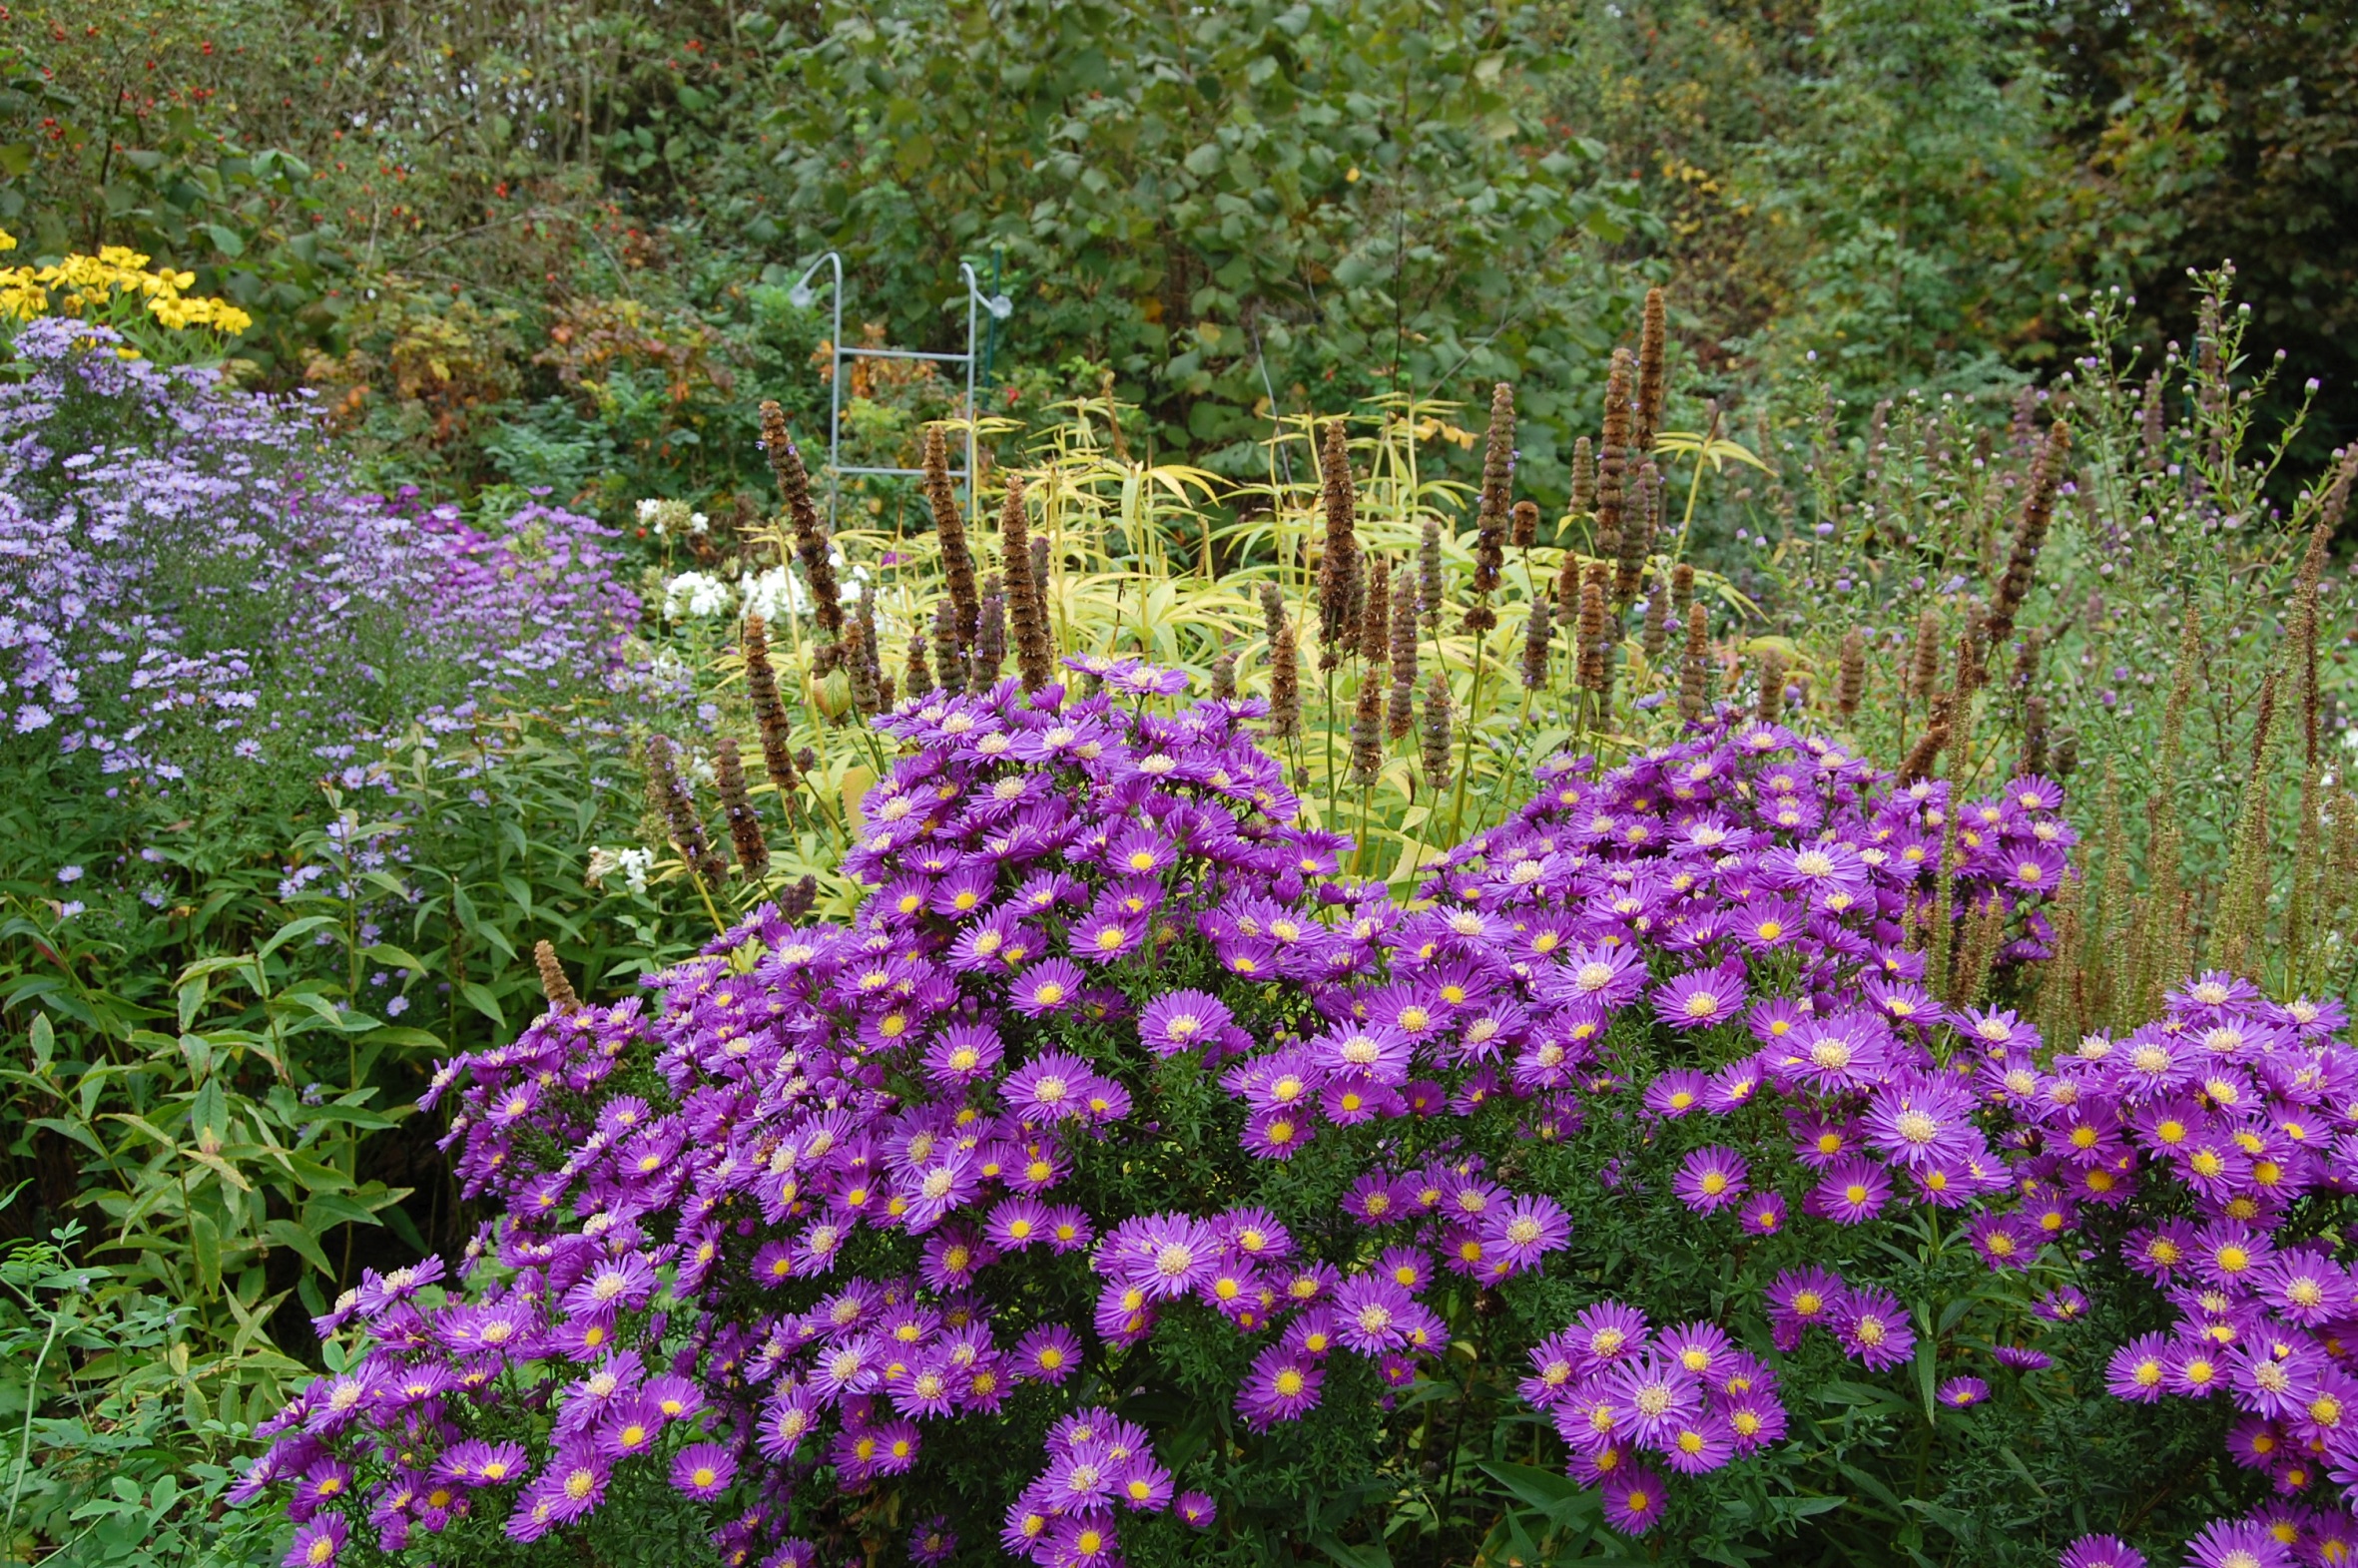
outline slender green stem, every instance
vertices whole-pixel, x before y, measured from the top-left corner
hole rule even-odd
[[[31,1371],[26,1393],[26,1407],[19,1448],[14,1467],[4,1529],[0,1529],[0,1542],[13,1542],[15,1537],[14,1523],[18,1512],[22,1486],[29,1458],[31,1433],[39,1399],[40,1377],[66,1315],[63,1307],[51,1310],[48,1329]],[[38,1307],[33,1296],[24,1295],[28,1307]]]
[[[1463,756],[1452,808],[1452,840],[1462,839],[1463,811],[1474,753],[1474,729],[1480,714],[1481,689],[1485,667],[1487,633],[1476,631],[1472,681],[1467,708]]]

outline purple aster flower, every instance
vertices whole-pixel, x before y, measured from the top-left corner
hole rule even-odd
[[[1986,1401],[1990,1391],[1986,1380],[1973,1376],[1958,1376],[1943,1380],[1937,1391],[1937,1399],[1943,1404],[1953,1408],[1966,1408]]]
[[[2113,1536],[2090,1534],[2079,1537],[2070,1543],[2059,1559],[2059,1568],[2146,1568],[2146,1558]]]
[[[1148,1218],[1138,1231],[1134,1258],[1125,1246],[1124,1278],[1145,1290],[1150,1300],[1169,1300],[1188,1294],[1202,1284],[1217,1267],[1222,1251],[1218,1235],[1203,1223],[1186,1216],[1168,1215]]]
[[[946,1087],[957,1087],[975,1082],[989,1075],[1002,1059],[1002,1045],[995,1031],[969,1024],[953,1024],[928,1046],[923,1057],[923,1068],[929,1077]]]
[[[1891,1193],[1891,1184],[1883,1168],[1862,1157],[1846,1157],[1829,1169],[1809,1197],[1813,1210],[1842,1224],[1861,1224],[1878,1216]]]
[[[1534,1267],[1544,1255],[1567,1246],[1571,1228],[1569,1219],[1554,1201],[1543,1196],[1512,1197],[1485,1215],[1479,1235],[1487,1250],[1493,1250],[1514,1272]]]
[[[1023,972],[1010,987],[1010,1002],[1019,1013],[1031,1018],[1038,1018],[1076,1006],[1085,981],[1077,966],[1062,958],[1048,958]]]
[[[1972,1243],[1993,1270],[2016,1269],[2028,1270],[2039,1249],[2040,1242],[2027,1224],[2017,1215],[1985,1213],[1977,1217],[1967,1229]]]
[[[1993,1356],[2002,1364],[2018,1370],[2041,1370],[2053,1365],[2052,1358],[2044,1352],[2031,1347],[2015,1345],[2001,1345],[1993,1347]]]
[[[1016,1374],[1024,1380],[1041,1382],[1052,1386],[1059,1385],[1080,1368],[1083,1347],[1076,1335],[1062,1323],[1049,1323],[1029,1329],[1013,1351]]]
[[[721,1443],[704,1442],[687,1445],[674,1456],[671,1471],[672,1485],[684,1494],[702,1500],[712,1500],[726,1491],[734,1477],[736,1461],[730,1449]]]
[[[1193,1048],[1215,1049],[1234,1017],[1224,1003],[1202,991],[1182,990],[1163,994],[1146,1005],[1139,1015],[1138,1030],[1141,1042],[1158,1056],[1170,1056]]]
[[[1629,1412],[1629,1434],[1639,1442],[1659,1446],[1678,1422],[1694,1419],[1703,1409],[1703,1387],[1700,1380],[1671,1358],[1652,1349],[1619,1363],[1604,1381],[1617,1406]]]
[[[1747,1234],[1762,1236],[1779,1234],[1785,1227],[1787,1220],[1787,1206],[1782,1194],[1772,1192],[1757,1195],[1745,1204],[1740,1219],[1740,1227]]]
[[[913,1530],[908,1540],[908,1550],[911,1561],[927,1568],[949,1561],[956,1551],[957,1537],[949,1528],[946,1516],[937,1514]]]
[[[1675,1069],[1661,1073],[1646,1089],[1643,1100],[1646,1111],[1666,1119],[1677,1119],[1695,1110],[1701,1103],[1707,1088],[1706,1075],[1696,1069]]]
[[[1934,1078],[1912,1074],[1902,1081],[1877,1090],[1870,1102],[1864,1129],[1869,1142],[1898,1164],[1915,1170],[1937,1163],[1959,1161],[1976,1153],[1982,1145],[1971,1119],[1976,1108],[1970,1089],[1953,1077]]]
[[[1694,970],[1669,980],[1655,989],[1653,999],[1657,1015],[1674,1028],[1684,1030],[1708,1028],[1731,1020],[1742,1011],[1745,998],[1741,963],[1730,963],[1711,970]]]
[[[1736,1450],[1735,1434],[1724,1416],[1714,1410],[1675,1422],[1664,1440],[1655,1445],[1673,1470],[1683,1474],[1700,1474],[1722,1467],[1734,1457]]]
[[[1379,1354],[1402,1343],[1413,1301],[1395,1282],[1381,1275],[1365,1274],[1346,1278],[1336,1293],[1335,1307],[1338,1340],[1345,1346],[1365,1354]]]
[[[300,1526],[295,1532],[292,1547],[283,1559],[283,1568],[327,1568],[334,1563],[347,1542],[348,1527],[341,1515],[330,1513],[319,1516]]]
[[[1690,1153],[1682,1164],[1674,1182],[1674,1192],[1691,1211],[1704,1214],[1714,1213],[1739,1201],[1747,1190],[1747,1164],[1732,1148],[1714,1145]]]
[[[2131,1340],[2114,1351],[2106,1365],[2106,1389],[2116,1397],[2133,1402],[2150,1403],[2158,1400],[2164,1390],[2168,1374],[2169,1339],[2167,1335],[2155,1331]]]
[[[1798,1345],[1803,1331],[1812,1324],[1831,1324],[1845,1294],[1842,1278],[1825,1270],[1781,1271],[1766,1293],[1773,1337],[1778,1347],[1789,1351]]]
[[[1319,1403],[1324,1372],[1317,1362],[1294,1354],[1281,1345],[1272,1345],[1258,1354],[1235,1400],[1238,1412],[1256,1430],[1267,1430],[1274,1422],[1298,1419]]]
[[[1007,1077],[1001,1087],[1001,1097],[1012,1113],[1029,1125],[1040,1125],[1083,1112],[1093,1076],[1082,1059],[1064,1051],[1050,1051],[1032,1059]]]
[[[1181,1492],[1174,1503],[1174,1509],[1183,1522],[1195,1529],[1208,1528],[1216,1519],[1216,1507],[1212,1498],[1200,1491]]]
[[[1643,1536],[1662,1517],[1667,1501],[1663,1482],[1650,1471],[1634,1468],[1607,1478],[1602,1485],[1605,1520],[1615,1531],[1628,1536]]]
[[[1643,1314],[1636,1309],[1610,1300],[1594,1304],[1577,1314],[1563,1334],[1575,1356],[1575,1370],[1583,1376],[1642,1352],[1649,1342],[1649,1326]]]
[[[2293,1568],[2294,1558],[2285,1544],[2263,1525],[2254,1522],[2217,1520],[2206,1525],[2188,1542],[2190,1568]]]
[[[1905,1310],[1897,1297],[1876,1288],[1846,1289],[1833,1313],[1833,1325],[1847,1355],[1874,1370],[1883,1370],[1907,1360],[1913,1352],[1916,1340]]]

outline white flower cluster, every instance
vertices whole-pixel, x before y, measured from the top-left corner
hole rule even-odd
[[[608,848],[604,846],[593,846],[586,869],[586,879],[592,887],[601,886],[608,877],[619,874],[631,893],[646,892],[648,875],[656,859],[653,851],[641,847]]]
[[[649,498],[637,502],[636,514],[640,525],[659,537],[668,537],[676,534],[703,535],[709,532],[709,519],[705,513],[690,510],[683,502]]]
[[[689,571],[675,576],[665,587],[662,612],[665,620],[677,620],[683,617],[698,619],[728,614],[734,607],[735,597],[728,583],[720,578],[703,572]]]

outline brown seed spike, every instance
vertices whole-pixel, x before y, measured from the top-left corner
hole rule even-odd
[[[840,640],[843,624],[839,587],[833,566],[831,541],[815,506],[808,475],[791,436],[782,407],[774,401],[763,401],[759,411],[765,454],[788,510],[796,554],[812,597],[814,617],[828,642]]]
[[[1643,309],[1637,372],[1637,410],[1630,443],[1637,452],[1651,451],[1659,429],[1665,395],[1666,327],[1666,304],[1664,291],[1659,285],[1648,288]]]
[[[748,695],[759,733],[765,768],[772,783],[783,797],[796,786],[798,776],[791,749],[791,728],[769,654],[765,623],[759,616],[748,616],[744,630],[744,650]]]
[[[1356,496],[1349,464],[1347,433],[1341,418],[1327,422],[1321,457],[1321,472],[1325,525],[1318,581],[1322,668],[1331,670],[1342,661],[1346,646],[1356,633],[1351,611],[1354,585],[1357,579]]]
[[[1375,681],[1374,672],[1389,653],[1391,598],[1389,564],[1382,559],[1372,557],[1365,563],[1356,646],[1370,673],[1367,679]]]
[[[1415,726],[1414,702],[1419,673],[1417,602],[1418,589],[1414,575],[1404,568],[1395,591],[1391,623],[1390,653],[1392,685],[1387,714],[1387,736],[1395,743],[1407,737]]]
[[[1520,670],[1521,681],[1526,691],[1536,692],[1546,687],[1550,658],[1552,620],[1548,600],[1543,596],[1532,600],[1526,623]]]
[[[1601,556],[1614,558],[1619,554],[1630,437],[1630,379],[1634,367],[1626,349],[1616,349],[1612,357],[1606,386],[1602,442],[1599,453],[1595,509],[1595,551]]]
[[[2009,560],[1987,616],[1985,637],[1995,651],[2011,637],[2017,615],[2030,593],[2034,568],[2052,521],[2054,506],[2063,480],[2070,446],[2069,429],[2060,420],[2051,424],[2047,439],[2033,463]]]
[[[954,611],[955,647],[961,658],[971,654],[979,630],[980,600],[963,514],[957,503],[948,471],[947,449],[944,428],[937,423],[926,426],[922,456],[923,488],[929,504],[941,558],[943,575]]]
[[[1000,520],[1000,550],[1006,578],[1006,605],[1021,686],[1026,693],[1038,692],[1053,680],[1053,656],[1047,630],[1042,581],[1033,572],[1034,558],[1021,479],[1010,475]]]
[[[574,989],[551,943],[544,939],[535,942],[534,956],[544,994],[552,1009],[558,1016],[568,1016],[580,1012],[583,1004]]]
[[[1596,473],[1591,441],[1586,435],[1576,439],[1573,453],[1568,511],[1574,518],[1594,510],[1596,494]]]
[[[743,877],[749,881],[757,880],[767,871],[770,859],[760,818],[748,794],[738,742],[732,737],[721,737],[714,745],[715,786],[723,808],[724,818]]]
[[[1421,742],[1423,772],[1427,787],[1437,793],[1447,785],[1454,747],[1453,701],[1445,672],[1433,672],[1426,695]]]
[[[1280,740],[1291,740],[1300,736],[1302,723],[1302,701],[1300,689],[1300,664],[1296,627],[1288,619],[1276,631],[1271,652],[1272,670],[1271,706],[1272,736]]]
[[[1679,709],[1682,719],[1691,724],[1701,721],[1706,713],[1708,669],[1707,614],[1705,605],[1696,602],[1688,607],[1686,619],[1686,639],[1682,664],[1679,697]]]
[[[1510,547],[1520,551],[1526,551],[1535,545],[1539,518],[1539,509],[1536,502],[1526,499],[1515,503],[1511,510],[1508,542]]]
[[[1846,722],[1856,714],[1864,695],[1866,650],[1864,633],[1860,629],[1854,628],[1845,635],[1841,647],[1835,695],[1835,705],[1838,713]]]

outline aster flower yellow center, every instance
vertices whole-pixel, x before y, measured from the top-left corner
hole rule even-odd
[[[1518,1217],[1507,1226],[1506,1233],[1509,1240],[1518,1246],[1530,1246],[1540,1239],[1542,1229],[1537,1220],[1527,1217]],[[1714,1179],[1725,1181],[1714,1174]]]
[[[1796,1294],[1792,1300],[1792,1310],[1799,1315],[1807,1316],[1819,1314],[1824,1309],[1824,1300],[1818,1292],[1805,1290]]]
[[[567,1475],[563,1483],[563,1488],[568,1498],[577,1502],[586,1499],[596,1487],[595,1473],[586,1468],[576,1468]]]
[[[1690,1428],[1680,1431],[1675,1442],[1681,1451],[1690,1455],[1700,1454],[1706,1444],[1701,1433]]]
[[[2191,1158],[2189,1164],[2196,1174],[2206,1177],[2217,1177],[2226,1168],[2223,1156],[2214,1150],[2205,1149],[2197,1151]]]
[[[1389,1329],[1393,1320],[1392,1310],[1380,1303],[1372,1303],[1363,1307],[1356,1315],[1356,1321],[1362,1330],[1372,1334],[1383,1333]]]
[[[334,1539],[330,1536],[322,1535],[311,1542],[305,1554],[305,1561],[313,1568],[320,1568],[331,1561],[335,1553],[336,1547]]]
[[[1033,994],[1035,1004],[1043,1006],[1052,1006],[1063,1001],[1067,990],[1062,983],[1054,980],[1043,980],[1036,985]]]
[[[1940,1131],[1939,1122],[1929,1114],[1921,1110],[1912,1109],[1902,1113],[1895,1121],[1895,1129],[1902,1140],[1919,1147],[1931,1144],[1938,1138]]]
[[[1274,1389],[1279,1395],[1289,1398],[1300,1396],[1306,1385],[1306,1380],[1299,1368],[1287,1367],[1280,1371],[1274,1380]]]
[[[1725,1192],[1729,1184],[1726,1174],[1717,1170],[1712,1170],[1705,1173],[1698,1184],[1703,1193],[1709,1196],[1717,1196]]]
[[[1600,1357],[1609,1357],[1618,1353],[1626,1343],[1626,1336],[1623,1330],[1616,1327],[1606,1327],[1593,1334],[1590,1343],[1592,1353]]]
[[[1822,1070],[1837,1071],[1848,1067],[1853,1060],[1854,1052],[1848,1043],[1838,1039],[1826,1038],[1811,1043],[1810,1056],[1812,1064]]]
[[[1719,1010],[1719,998],[1707,991],[1695,991],[1686,998],[1683,1009],[1686,1017],[1699,1019],[1714,1016]]]
[[[1668,1098],[1668,1104],[1674,1109],[1682,1111],[1691,1108],[1697,1097],[1690,1091],[1681,1089],[1673,1092]]]
[[[1882,1344],[1888,1335],[1888,1328],[1879,1316],[1868,1314],[1860,1317],[1853,1327],[1853,1334],[1862,1344],[1873,1346]]]
[[[1573,983],[1579,989],[1585,991],[1601,990],[1610,984],[1615,976],[1611,966],[1601,961],[1591,961],[1582,965],[1574,972]]]

